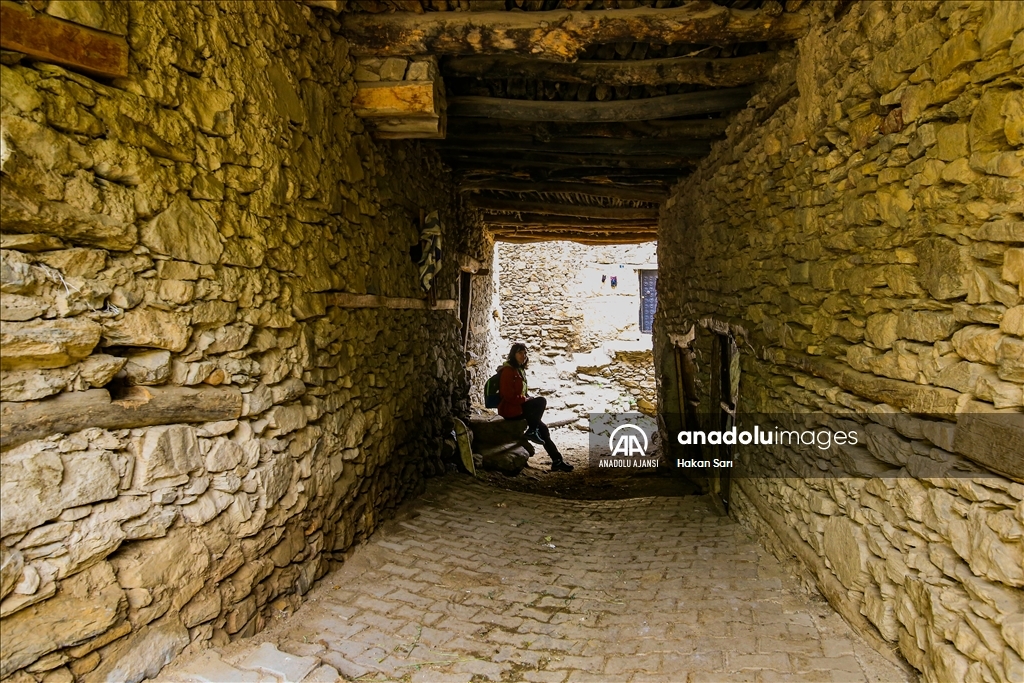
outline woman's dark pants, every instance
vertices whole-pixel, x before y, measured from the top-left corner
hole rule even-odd
[[[536,397],[526,400],[522,405],[522,417],[526,419],[530,429],[535,429],[539,437],[544,443],[544,448],[554,464],[563,460],[562,456],[550,438],[550,433],[548,428],[541,420],[546,407],[546,399],[543,397]]]

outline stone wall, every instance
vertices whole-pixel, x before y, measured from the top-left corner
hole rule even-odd
[[[520,340],[530,346],[534,378],[529,381],[548,399],[550,410],[570,409],[582,419],[590,412],[636,410],[639,401],[643,409],[653,413],[656,398],[650,335],[639,332],[639,269],[656,269],[656,244],[601,246],[586,246],[563,241],[534,244],[498,243],[495,248],[500,321],[497,365],[504,361],[511,344]],[[612,287],[612,276],[618,283]]]
[[[735,512],[759,528],[766,521],[815,574],[820,588],[847,618],[883,648],[893,647],[929,681],[1024,680],[1024,469],[1017,443],[991,433],[962,444],[959,437],[968,416],[1004,409],[1003,423],[1020,426],[1024,372],[1024,152],[1024,4],[1009,2],[811,2],[812,29],[740,115],[695,174],[677,187],[663,212],[658,255],[661,266],[656,352],[666,424],[678,405],[672,345],[685,344],[692,329],[699,397],[706,402],[712,375],[710,346],[717,332],[731,332],[740,345],[740,410],[802,414],[822,428],[857,427],[865,441],[824,451],[775,447],[749,452],[751,478],[733,479]]]
[[[355,91],[354,68],[334,15],[293,2],[182,2],[173,0],[109,5],[126,11],[130,75],[104,84],[56,66],[4,57],[2,100],[2,385],[4,445],[1,455],[0,678],[13,681],[130,680],[151,676],[179,652],[254,634],[271,614],[293,610],[314,581],[441,465],[437,454],[452,413],[468,411],[468,391],[457,311],[386,307],[387,301],[424,297],[408,248],[417,242],[419,211],[441,210],[446,253],[488,258],[491,250],[473,215],[463,209],[436,154],[412,142],[374,143],[348,105]],[[15,437],[11,416],[37,401],[44,417],[30,441]],[[437,278],[438,299],[457,298],[458,264],[448,257]],[[368,308],[352,308],[366,293],[382,297]],[[189,415],[218,413],[223,418],[197,424]],[[63,434],[62,423],[93,427]]]

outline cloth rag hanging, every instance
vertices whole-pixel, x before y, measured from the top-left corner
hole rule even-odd
[[[420,282],[426,292],[431,292],[436,274],[441,267],[442,247],[442,224],[440,220],[438,211],[433,211],[426,216],[420,236],[421,257],[418,263]]]

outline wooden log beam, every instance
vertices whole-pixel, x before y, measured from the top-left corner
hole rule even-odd
[[[500,191],[524,193],[574,194],[613,199],[652,202],[662,202],[667,196],[667,189],[647,189],[640,187],[630,187],[584,183],[535,182],[524,180],[496,178],[464,181],[459,188],[459,192],[490,191]]]
[[[486,118],[501,118],[526,121],[559,122],[615,122],[638,121],[725,112],[743,108],[751,94],[750,88],[740,87],[638,99],[600,102],[525,100],[476,96],[451,97],[448,110],[452,116]]]
[[[497,241],[519,244],[555,241],[570,241],[591,246],[622,244],[633,244],[656,241],[657,237],[656,233],[626,233],[619,235],[605,235],[589,232],[552,233],[538,232],[520,232],[518,233],[505,233],[493,235]]]
[[[470,200],[470,205],[478,209],[488,211],[528,213],[545,215],[568,216],[583,218],[603,218],[621,220],[645,220],[656,221],[658,216],[658,208],[614,207],[608,207],[551,202],[484,197],[476,197]]]
[[[0,48],[20,52],[43,61],[57,64],[92,75],[107,78],[126,77],[128,73],[128,46],[125,38],[33,11],[30,7],[3,0],[0,4]]]
[[[623,41],[658,43],[688,43],[708,45],[726,45],[743,42],[796,40],[807,32],[808,20],[805,16],[787,13],[774,16],[759,10],[736,10],[704,0],[673,8],[646,8],[595,11],[467,12],[396,13],[387,15],[349,14],[343,20],[342,33],[349,42],[351,54],[380,56],[430,54],[459,55],[488,54],[517,54],[553,61],[573,61],[588,45]]]
[[[386,118],[391,117],[436,118],[440,113],[440,104],[435,81],[383,81],[359,83],[352,101],[353,113],[362,118]]]
[[[389,297],[367,294],[359,294],[344,292],[328,292],[326,296],[326,305],[344,308],[376,308],[410,310],[455,310],[457,306],[457,300],[437,300],[433,306],[425,299],[413,298]]]
[[[237,387],[193,387],[162,386],[158,387],[131,387],[123,397],[112,399],[108,391],[103,389],[64,393],[41,401],[0,403],[0,448],[5,450],[31,440],[45,438],[54,434],[76,432],[87,428],[122,429],[169,424],[206,422],[235,419],[241,415],[243,397]]]
[[[463,167],[517,168],[526,167],[549,168],[573,168],[594,167],[616,169],[666,170],[692,167],[697,160],[693,157],[665,156],[640,156],[632,155],[610,156],[579,154],[539,152],[540,151],[518,153],[513,156],[497,154],[487,155],[486,151],[448,152],[442,148],[444,159],[454,167]]]
[[[583,60],[575,62],[554,62],[513,55],[454,57],[444,63],[445,76],[497,79],[517,78],[593,85],[626,86],[657,86],[677,84],[695,84],[718,87],[734,87],[758,82],[776,60],[776,52],[767,52],[741,57],[712,59],[691,57],[681,57],[643,60]]]
[[[669,138],[661,139],[630,139],[620,140],[600,138],[584,138],[572,137],[546,141],[527,136],[515,136],[454,133],[448,136],[443,143],[437,143],[441,149],[455,151],[516,151],[561,152],[577,154],[629,155],[638,156],[648,155],[690,157],[701,157],[710,153],[711,143],[705,140]]]
[[[685,120],[650,120],[630,122],[595,123],[549,122],[533,122],[503,119],[457,118],[449,116],[448,125],[452,131],[467,134],[508,134],[531,135],[539,139],[552,140],[567,137],[597,137],[621,139],[652,138],[684,138],[709,139],[723,136],[729,122],[725,119]]]
[[[605,228],[612,229],[620,228],[637,229],[656,229],[657,219],[623,219],[603,217],[591,217],[568,216],[545,214],[521,213],[516,215],[509,215],[505,214],[485,216],[483,221],[491,225],[547,227],[567,227],[574,228],[585,227],[589,229]]]

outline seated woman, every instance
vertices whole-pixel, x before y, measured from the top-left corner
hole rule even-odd
[[[546,404],[546,399],[542,397],[529,398],[527,394],[527,383],[525,373],[528,363],[526,347],[523,343],[515,343],[511,348],[507,361],[502,367],[500,378],[500,393],[501,401],[497,410],[502,417],[509,420],[526,419],[528,427],[526,435],[530,440],[543,444],[547,453],[552,461],[551,471],[568,472],[574,470],[573,466],[565,462],[561,454],[551,440],[548,428],[541,420]]]

